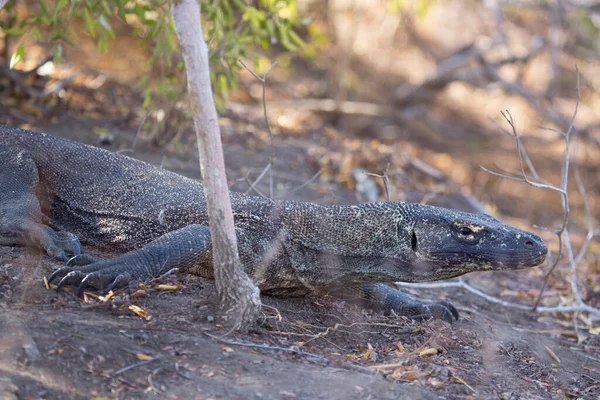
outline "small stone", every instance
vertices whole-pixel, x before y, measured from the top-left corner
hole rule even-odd
[[[31,336],[26,336],[23,340],[23,344],[22,346],[26,354],[29,359],[29,361],[35,361],[40,360],[41,356],[40,352],[36,343]]]
[[[207,322],[212,322],[214,321],[214,317],[212,315],[208,315],[207,318]]]

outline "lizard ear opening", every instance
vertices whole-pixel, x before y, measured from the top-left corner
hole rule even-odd
[[[417,237],[414,231],[412,233],[411,243],[411,247],[413,251],[417,251],[418,246]]]

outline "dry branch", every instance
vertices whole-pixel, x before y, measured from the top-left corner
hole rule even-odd
[[[586,312],[600,317],[600,309],[588,305],[584,303],[576,271],[577,265],[585,255],[590,244],[598,233],[594,231],[590,209],[586,191],[578,172],[575,175],[577,185],[584,202],[588,224],[588,232],[585,241],[575,256],[569,234],[568,225],[570,213],[568,191],[571,141],[575,130],[575,121],[579,107],[580,97],[579,74],[577,69],[576,103],[575,109],[565,132],[551,130],[558,133],[563,137],[565,144],[564,156],[560,187],[552,185],[540,177],[525,148],[521,141],[512,115],[507,111],[501,113],[511,129],[505,132],[516,140],[520,171],[509,171],[510,175],[505,172],[497,172],[481,167],[484,170],[492,174],[504,178],[524,182],[533,187],[554,191],[561,195],[563,213],[561,226],[553,231],[557,236],[559,243],[559,252],[552,258],[549,253],[548,260],[549,267],[545,275],[540,293],[533,306],[519,304],[503,300],[487,294],[465,282],[462,278],[451,282],[416,284],[395,283],[399,286],[426,288],[440,288],[457,287],[462,288],[485,299],[489,302],[507,307],[542,312],[561,313]],[[550,276],[561,261],[563,246],[567,255],[567,265],[570,271],[571,285],[575,305],[544,307],[539,305]]]
[[[274,197],[273,184],[273,177],[272,173],[275,162],[275,150],[273,140],[273,135],[268,116],[266,100],[266,81],[267,77],[273,68],[277,65],[277,61],[273,62],[263,76],[261,77],[253,71],[240,59],[238,62],[259,81],[262,83],[262,98],[264,119],[266,124],[270,140],[270,159],[269,163],[265,168],[265,172],[269,171],[269,193],[270,197]],[[251,187],[256,190],[255,186],[261,179],[257,179]],[[262,172],[260,176],[263,176]]]

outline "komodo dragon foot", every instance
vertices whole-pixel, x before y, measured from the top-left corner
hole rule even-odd
[[[331,294],[344,298],[376,310],[382,312],[387,315],[394,315],[403,316],[418,320],[440,319],[451,324],[455,320],[459,320],[459,314],[457,310],[449,301],[443,300],[435,300],[421,299],[405,293],[384,283],[372,283],[333,291],[332,290]]]
[[[81,245],[76,235],[63,231],[57,231],[42,223],[43,218],[40,202],[35,193],[39,185],[38,168],[28,152],[0,146],[0,245],[25,245],[43,250],[51,257],[57,260],[66,262],[68,259],[67,255],[78,255],[81,251]]]
[[[71,233],[62,231],[55,231],[45,226],[35,224],[37,225],[23,232],[24,239],[22,240],[26,243],[30,243],[34,246],[43,248],[49,256],[57,260],[65,262],[69,260],[69,256],[77,256],[81,254],[81,245],[77,236]]]
[[[60,277],[56,290],[60,290],[64,286],[74,285],[77,286],[76,295],[80,298],[85,290],[94,289],[106,292],[124,287],[133,281],[139,281],[156,276],[155,274],[151,274],[146,271],[144,255],[142,251],[135,251],[110,259],[98,259],[85,255],[73,257],[68,261],[67,266],[55,270],[47,279],[49,284]]]

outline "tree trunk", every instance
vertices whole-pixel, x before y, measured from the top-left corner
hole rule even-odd
[[[261,305],[258,289],[240,267],[238,251],[224,162],[218,118],[212,94],[209,70],[208,50],[203,35],[200,17],[200,8],[198,0],[172,0],[171,9],[175,28],[182,50],[187,76],[189,96],[193,115],[200,159],[200,164],[210,224],[213,252],[214,273],[223,319],[235,329],[244,329],[255,323],[259,314]]]

